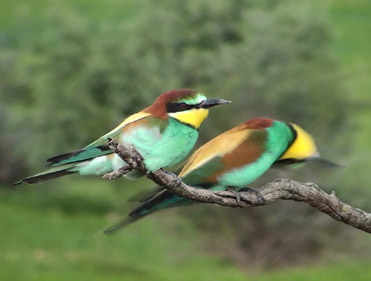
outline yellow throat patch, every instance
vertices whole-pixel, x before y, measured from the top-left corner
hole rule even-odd
[[[208,114],[208,110],[203,108],[195,108],[193,109],[179,112],[169,113],[169,116],[181,122],[182,123],[190,125],[196,129],[200,129],[199,128],[203,121],[207,118]]]
[[[295,124],[291,123],[297,134],[297,136],[293,143],[291,145],[279,160],[288,159],[304,159],[313,156],[317,153],[317,149],[314,142],[313,138],[305,131],[302,128]]]

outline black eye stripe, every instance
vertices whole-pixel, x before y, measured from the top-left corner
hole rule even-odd
[[[199,104],[194,105],[190,105],[182,102],[183,103],[167,103],[166,105],[166,109],[168,113],[178,112],[185,111],[190,109],[199,107]]]
[[[183,109],[187,109],[188,107],[189,106],[185,103],[179,103],[179,107]]]

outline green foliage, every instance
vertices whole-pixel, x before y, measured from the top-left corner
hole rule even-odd
[[[336,77],[336,67],[329,54],[328,45],[330,38],[326,22],[302,5],[287,0],[281,5],[258,4],[253,1],[165,1],[147,2],[138,18],[126,23],[124,28],[117,26],[104,31],[85,18],[81,18],[67,9],[63,15],[53,10],[45,17],[42,30],[19,49],[13,49],[13,45],[6,46],[0,58],[0,77],[1,97],[10,109],[7,113],[10,127],[22,155],[27,153],[27,164],[40,163],[40,159],[53,154],[79,148],[103,134],[125,117],[149,104],[160,93],[171,88],[190,87],[199,89],[211,96],[224,97],[235,101],[233,118],[222,118],[232,109],[220,109],[220,118],[213,116],[208,127],[203,129],[204,137],[232,126],[252,116],[246,108],[255,115],[263,115],[295,121],[306,127],[310,127],[315,135],[325,138],[339,132],[346,122],[346,101]]]

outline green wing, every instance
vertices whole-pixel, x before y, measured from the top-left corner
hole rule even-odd
[[[75,151],[66,153],[47,159],[47,162],[50,162],[49,167],[54,167],[71,163],[75,163],[85,161],[97,157],[109,154],[111,154],[113,151],[109,149],[107,145],[109,137],[110,138],[117,140],[119,136],[123,131],[126,126],[133,123],[144,119],[150,115],[147,113],[140,112],[130,116],[118,126],[106,134],[96,140],[82,149]]]

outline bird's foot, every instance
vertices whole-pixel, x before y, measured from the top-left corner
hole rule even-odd
[[[240,189],[240,192],[250,192],[254,193],[257,197],[258,199],[258,203],[260,203],[264,202],[264,199],[260,191],[254,188],[245,187],[245,188]]]
[[[232,192],[235,196],[237,204],[237,207],[240,207],[241,199],[239,192],[238,192],[232,187],[227,187],[227,189],[225,190]]]
[[[124,166],[114,171],[107,173],[101,177],[104,179],[112,180],[122,176],[130,172],[133,169],[129,166]]]

